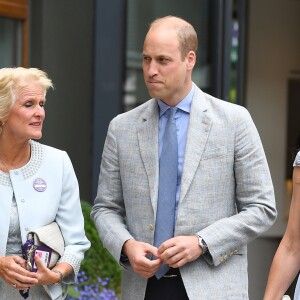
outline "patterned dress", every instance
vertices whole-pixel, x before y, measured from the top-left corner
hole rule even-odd
[[[18,213],[18,209],[17,204],[14,197],[13,198],[11,212],[9,233],[8,234],[8,239],[6,251],[6,256],[18,255],[22,257],[21,248],[21,243],[22,245],[20,227]],[[0,299],[7,300],[19,299],[23,299],[19,293],[19,291],[6,283],[5,281],[0,278]],[[44,288],[40,285],[41,286],[35,286],[30,288],[28,300],[44,300],[51,299],[46,292]],[[3,172],[0,176],[6,176]]]

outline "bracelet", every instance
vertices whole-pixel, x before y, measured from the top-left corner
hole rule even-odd
[[[57,284],[61,283],[64,277],[63,273],[60,271],[56,269],[52,269],[52,272],[54,272],[60,275],[60,277],[59,281],[53,284],[53,285],[57,285]]]

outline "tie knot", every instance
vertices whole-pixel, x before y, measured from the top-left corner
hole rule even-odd
[[[177,107],[170,107],[169,110],[169,119],[173,119],[176,113],[177,109]]]

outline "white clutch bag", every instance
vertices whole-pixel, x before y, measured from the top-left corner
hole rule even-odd
[[[56,221],[49,224],[31,231],[27,235],[27,241],[22,247],[23,256],[27,261],[27,268],[32,271],[36,271],[36,267],[34,261],[34,256],[37,254],[44,264],[50,269],[54,267],[59,259],[64,253],[64,240],[60,229]]]

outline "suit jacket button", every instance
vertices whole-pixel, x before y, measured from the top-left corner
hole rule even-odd
[[[154,229],[154,225],[153,224],[149,224],[149,228],[152,232]]]

